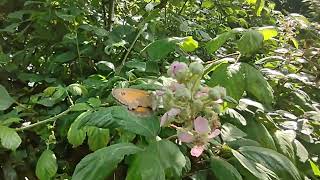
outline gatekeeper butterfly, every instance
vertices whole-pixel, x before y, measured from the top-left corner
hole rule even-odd
[[[149,115],[155,108],[155,100],[153,94],[150,93],[144,90],[129,88],[117,88],[112,90],[112,94],[114,98],[124,105],[127,106],[130,111],[133,112],[138,115]]]

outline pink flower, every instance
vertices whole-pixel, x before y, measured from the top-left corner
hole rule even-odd
[[[198,157],[202,154],[204,150],[204,146],[203,145],[201,146],[197,145],[193,147],[190,152],[192,156]]]
[[[190,143],[194,140],[192,139],[194,139],[192,134],[188,132],[182,132],[178,134],[178,138],[181,142]]]
[[[218,129],[216,129],[212,131],[208,136],[209,139],[211,139],[216,137],[222,132]]]
[[[168,70],[168,75],[174,78],[176,77],[177,73],[185,71],[188,67],[186,63],[175,61],[174,61],[171,65],[169,69]]]
[[[210,128],[208,122],[208,120],[200,116],[198,117],[194,120],[194,127],[195,131],[196,131],[200,134],[206,134],[210,132]]]
[[[163,126],[167,120],[176,116],[181,112],[181,110],[177,108],[172,108],[162,116],[160,120],[161,120],[160,122],[160,126]]]

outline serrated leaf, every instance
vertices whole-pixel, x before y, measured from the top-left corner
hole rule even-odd
[[[264,37],[263,39],[263,37],[260,33],[254,30],[249,30],[245,32],[244,32],[242,36],[238,42],[237,41],[237,45],[241,54],[246,55],[250,55],[254,53],[259,50],[262,45]]]
[[[226,88],[227,94],[233,98],[237,101],[241,98],[245,90],[245,77],[241,70],[240,69],[240,64],[234,64],[230,65],[224,63],[219,65],[214,69],[212,71],[210,80],[206,83],[211,87],[213,87],[218,85],[223,87]]]
[[[231,119],[237,123],[239,123],[245,126],[247,123],[244,117],[239,113],[235,110],[231,108],[228,108],[222,113],[227,115],[229,116],[228,121]]]
[[[103,108],[90,114],[90,115],[83,118],[80,121],[78,128],[85,126],[94,126],[102,128],[109,128],[120,127],[128,131],[145,136],[156,136],[160,127],[158,118],[154,116],[144,117],[140,117],[130,112],[125,108],[121,106],[112,106],[114,107]]]
[[[41,180],[49,180],[53,177],[54,177],[57,172],[58,167],[56,157],[53,151],[49,150],[44,150],[46,151],[43,151],[37,162],[36,169],[36,176]]]
[[[232,141],[246,136],[246,133],[245,133],[235,126],[229,123],[225,123],[222,125],[222,129],[221,131],[222,137],[224,141]]]
[[[109,129],[105,129],[94,127],[87,127],[85,128],[87,133],[88,139],[88,143],[90,150],[95,151],[98,149],[105,147],[109,143],[110,137]]]
[[[303,162],[303,163],[307,161],[309,156],[308,150],[300,143],[301,142],[295,139],[293,142],[295,150],[295,153],[296,155],[299,159],[299,161]]]
[[[247,92],[251,94],[255,97],[266,106],[267,109],[271,109],[274,97],[272,88],[261,73],[261,72],[248,64],[242,62],[241,66],[241,70],[245,75],[246,88],[245,88]]]
[[[257,163],[270,170],[276,174],[279,179],[285,179],[300,180],[302,179],[297,168],[294,165],[288,158],[281,154],[273,150],[260,147],[250,146],[245,146],[240,148],[239,147],[239,152],[247,159],[252,163]],[[266,172],[265,169],[260,169],[265,172]],[[269,176],[270,178],[270,173]]]
[[[10,149],[14,151],[18,148],[21,143],[21,139],[20,137],[14,129],[4,126],[0,126],[0,137],[1,145],[5,148]]]
[[[213,39],[209,41],[206,45],[206,49],[208,53],[213,53],[217,51],[226,41],[233,37],[235,33],[232,31],[228,31],[230,32],[226,32],[221,34],[217,36]]]
[[[289,130],[277,130],[274,134],[274,138],[278,148],[280,152],[288,157],[293,163],[295,160],[295,154],[293,144],[294,138],[295,140],[296,135],[295,131]]]
[[[274,141],[271,135],[264,125],[262,123],[258,122],[253,118],[250,116],[251,117],[246,117],[247,121],[247,125],[241,128],[241,130],[245,132],[247,135],[246,139],[247,138],[254,140],[258,142],[264,147],[271,149],[276,150],[275,142]]]
[[[184,156],[176,145],[170,141],[166,140],[162,140],[153,143],[148,146],[145,150],[135,155],[133,162],[129,166],[128,174],[126,179],[129,180],[137,180],[135,179],[144,180],[156,179],[159,180],[164,180],[167,178],[173,177],[178,178],[176,177],[181,177],[182,169],[186,164],[186,160]]]
[[[8,109],[15,101],[9,94],[7,91],[4,86],[0,85],[0,111],[2,111]]]
[[[110,175],[117,166],[123,159],[125,155],[134,154],[142,150],[135,145],[128,143],[121,143],[117,144],[102,148],[86,156],[78,163],[72,176],[72,180],[103,180]]]
[[[218,157],[212,157],[210,161],[210,168],[213,173],[217,179],[218,180],[226,180],[224,179],[231,180],[242,180],[242,178],[240,174],[237,170],[236,168],[226,161]]]
[[[73,107],[72,105],[70,109],[72,110],[70,111],[83,111],[92,110],[92,107],[90,106],[86,103],[78,103],[74,104]]]

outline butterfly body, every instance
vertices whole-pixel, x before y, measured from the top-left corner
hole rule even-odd
[[[150,93],[146,91],[137,89],[129,88],[116,88],[118,89],[113,89],[112,92],[113,97],[117,100],[122,104],[128,107],[128,109],[136,114],[141,115],[147,115],[151,114],[152,110],[154,109],[155,103],[154,96]]]

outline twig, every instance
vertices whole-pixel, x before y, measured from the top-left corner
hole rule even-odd
[[[189,0],[185,0],[185,1],[178,14],[179,15],[182,13],[186,5]]]
[[[72,106],[71,107],[57,115],[49,118],[42,121],[40,121],[36,123],[32,124],[28,126],[18,128],[14,129],[17,131],[21,131],[35,127],[40,125],[45,124],[49,122],[54,121],[58,119],[66,114],[70,111]]]
[[[136,42],[140,36],[145,30],[146,29],[148,24],[146,22],[143,27],[140,30],[136,36],[134,40],[127,51],[121,63],[117,69],[115,74],[118,75],[121,71],[126,61]]]
[[[76,46],[77,50],[78,60],[79,66],[80,74],[82,77],[83,71],[82,70],[81,59],[79,45],[78,36],[77,29],[75,33],[76,33]]]

